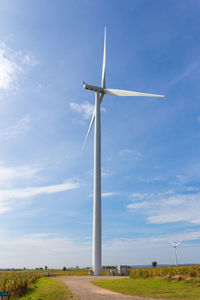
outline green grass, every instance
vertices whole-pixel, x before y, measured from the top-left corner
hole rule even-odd
[[[183,280],[181,281],[168,280],[163,278],[157,278],[139,279],[130,279],[132,278],[125,279],[103,280],[93,282],[97,285],[110,290],[124,294],[156,298],[175,299],[196,300],[200,300],[200,288],[198,279],[188,282]]]
[[[42,277],[44,278],[41,278],[29,288],[28,289],[25,295],[25,296],[18,298],[21,300],[60,300],[69,299],[73,298],[72,294],[68,287],[63,283],[55,281],[54,280],[47,277]]]

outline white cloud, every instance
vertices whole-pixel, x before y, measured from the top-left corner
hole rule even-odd
[[[29,199],[39,195],[42,195],[56,193],[79,188],[80,184],[76,181],[75,181],[70,180],[66,182],[61,184],[53,185],[38,187],[29,187],[21,189],[0,190],[0,214],[5,212],[6,211],[13,209],[13,205],[17,199]]]
[[[101,174],[103,177],[107,177],[112,175],[112,173],[108,170],[104,168],[101,168]],[[91,169],[86,172],[88,175],[92,175],[93,177],[93,171],[94,173],[93,169]]]
[[[139,177],[137,178],[139,181],[146,182],[150,182],[148,183],[152,182],[161,181],[163,180],[163,176],[153,176],[155,177],[143,178]]]
[[[44,238],[49,237],[60,236],[60,234],[58,233],[32,233],[34,234],[30,234],[24,237],[33,238]]]
[[[146,193],[133,193],[129,195],[132,199],[132,200],[137,201],[143,200],[149,198],[150,197],[151,199],[152,194]]]
[[[80,116],[81,119],[73,119],[73,123],[80,124],[78,125],[83,125],[86,123],[82,120],[87,120],[91,118],[93,114],[94,109],[94,105],[91,104],[87,101],[84,102],[80,104],[74,102],[70,102],[70,104],[69,104],[72,111],[73,111]],[[104,112],[106,111],[105,108],[101,107],[101,111]]]
[[[31,178],[40,171],[43,168],[39,167],[30,166],[26,165],[17,167],[8,167],[1,163],[0,164],[0,185],[3,186],[9,186],[14,183],[20,181],[18,180],[23,180],[23,181]]]
[[[7,90],[13,87],[13,83],[16,82],[18,75],[23,71],[24,71],[27,66],[33,66],[36,64],[36,60],[33,55],[29,53],[25,54],[20,51],[16,51],[8,47],[7,47],[5,43],[0,43],[0,90]]]
[[[102,168],[101,171],[101,175],[105,177],[111,176],[113,174],[108,170],[107,170],[104,168]]]
[[[20,67],[13,61],[7,58],[6,57],[6,53],[4,48],[3,50],[1,46],[0,53],[0,89],[7,90],[10,86],[12,82],[16,79],[16,74],[20,71]]]
[[[124,149],[119,152],[120,156],[124,159],[130,159],[128,158],[133,157],[137,159],[141,157],[141,153],[138,151],[134,149],[131,149],[128,148]]]
[[[36,59],[33,55],[34,54],[28,53],[24,55],[22,54],[23,63],[29,66],[34,66],[38,64],[36,63],[38,63]],[[39,88],[41,88],[40,85]]]
[[[80,267],[85,266],[91,266],[92,243],[90,238],[85,237],[80,240],[73,238],[73,239],[63,235],[58,232],[36,232],[24,235],[13,235],[9,232],[0,230],[0,253],[2,260],[1,267],[25,267],[29,268],[42,267],[46,265],[50,268],[59,268],[79,265]],[[160,263],[174,263],[174,253],[169,240],[178,241],[183,241],[179,248],[179,260],[182,263],[191,263],[196,262],[195,259],[199,257],[199,249],[195,248],[191,242],[200,240],[200,231],[192,231],[190,232],[182,232],[170,234],[146,237],[128,238],[118,238],[103,242],[103,264],[107,265],[114,264],[150,264],[155,258]],[[187,245],[191,247],[188,255]],[[134,248],[134,257],[133,255]]]
[[[102,197],[110,197],[116,195],[118,195],[118,193],[114,192],[104,192],[106,193],[102,193]]]
[[[156,194],[144,194],[138,197],[133,197],[133,201],[126,207],[130,210],[136,211],[140,211],[147,216],[148,223],[159,224],[179,222],[187,222],[195,224],[200,224],[200,219],[199,215],[200,207],[200,193],[190,194],[185,194],[169,195],[161,193]]]
[[[61,184],[53,185],[38,187],[29,187],[21,189],[5,190],[1,190],[0,193],[0,200],[5,199],[19,199],[28,198],[43,194],[48,194],[60,192],[68,190],[72,190],[77,188],[79,187],[79,183],[71,181],[69,181]]]
[[[120,155],[124,155],[129,154],[133,152],[133,149],[124,149],[120,151]]]
[[[112,245],[112,247],[122,247],[126,246],[127,248],[131,248],[136,246],[137,245],[141,245],[141,246],[158,243],[169,244],[169,246],[171,245],[169,241],[171,240],[174,241],[181,241],[183,246],[184,242],[194,241],[200,241],[200,231],[191,231],[187,232],[178,232],[166,234],[161,236],[161,235],[147,237],[127,238],[120,238],[114,239],[109,242],[105,242],[105,245]]]
[[[183,190],[187,191],[191,191],[189,192],[194,191],[192,192],[196,191],[199,191],[199,188],[198,187],[190,186],[186,186],[188,187],[183,187]]]
[[[86,101],[81,104],[80,104],[73,102],[70,103],[70,108],[76,113],[77,113],[85,120],[89,119],[92,115],[94,110],[94,105],[91,104],[87,101]]]
[[[115,195],[116,195],[120,194],[116,192],[104,192],[102,193],[101,194],[102,198],[109,197],[111,197]],[[88,195],[91,197],[93,197],[93,194]]]
[[[183,79],[191,74],[199,65],[199,61],[197,61],[195,62],[190,64],[184,72],[183,70],[183,73],[179,75],[167,84],[167,88],[168,88],[176,84]]]
[[[43,267],[46,265],[50,268],[61,268],[64,266],[68,267],[77,265],[82,266],[88,266],[86,265],[90,260],[91,242],[79,242],[79,243],[75,240],[62,235],[58,233],[50,233],[46,232],[38,233],[33,233],[25,235],[17,236],[13,236],[8,232],[0,232],[0,254],[2,258],[2,262],[1,267],[16,267],[23,268],[24,266],[28,268]],[[84,260],[82,259],[84,255]]]
[[[171,244],[170,244],[169,240],[177,241],[183,241],[178,250],[178,259],[179,263],[195,263],[199,260],[200,236],[200,231],[192,231],[190,232],[180,232],[171,234],[159,235],[147,237],[120,238],[110,240],[103,243],[104,259],[109,262],[109,264],[117,265],[122,264],[134,265],[146,264],[150,265],[152,261],[156,259],[159,264],[174,264],[174,251]],[[192,243],[193,240],[196,243]],[[134,256],[133,253],[133,248],[134,250]]]
[[[187,242],[196,241],[200,241],[200,231],[190,231],[188,232],[176,232],[171,234],[167,234],[160,236],[161,235],[155,236],[146,237],[126,238],[117,238],[112,240],[108,242],[104,242],[104,247],[107,248],[111,250],[118,249],[121,251],[127,249],[136,249],[141,247],[147,250],[146,245],[148,245],[148,248],[154,245],[156,248],[158,244],[165,246],[165,248],[167,244],[171,248],[170,240],[178,242],[178,241],[182,241],[181,246],[183,248],[186,243]]]
[[[127,207],[132,210],[136,210],[146,208],[152,205],[151,204],[151,203],[147,201],[144,201],[140,202],[135,202],[131,204],[130,203]]]
[[[7,139],[9,139],[23,132],[25,132],[29,130],[30,126],[30,117],[27,115],[21,119],[14,125],[5,129],[0,129],[0,138]]]

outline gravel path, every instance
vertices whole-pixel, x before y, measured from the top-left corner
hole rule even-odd
[[[148,298],[145,298],[134,296],[129,296],[110,291],[92,284],[92,281],[107,279],[107,280],[114,279],[119,279],[124,278],[126,277],[116,276],[68,276],[66,277],[56,277],[55,281],[56,280],[64,282],[71,290],[74,295],[73,299],[88,300],[132,300],[130,299],[139,300],[144,300]],[[150,300],[154,300],[149,298],[147,299]]]

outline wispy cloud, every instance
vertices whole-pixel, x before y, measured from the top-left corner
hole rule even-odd
[[[29,234],[24,237],[33,238],[45,238],[49,237],[60,236],[60,234],[58,233],[31,233],[33,234]]]
[[[41,167],[25,165],[24,166],[10,167],[6,166],[2,163],[0,163],[0,185],[3,186],[8,186],[14,183],[20,181],[18,180],[23,180],[23,181],[31,178],[38,173],[42,169]]]
[[[45,232],[32,233],[24,235],[13,235],[9,232],[0,232],[0,249],[1,257],[3,258],[9,257],[9,262],[5,259],[5,263],[0,266],[13,268],[14,267],[22,268],[25,266],[29,268],[44,267],[44,264],[48,265],[49,268],[61,268],[64,266],[68,267],[77,265],[81,266],[85,266],[90,260],[90,255],[91,243],[87,241],[78,242],[77,240],[70,238],[59,233]],[[85,259],[82,259],[83,255]],[[70,261],[68,259],[70,256]]]
[[[138,150],[134,149],[127,148],[122,150],[119,152],[119,155],[124,159],[128,159],[133,158],[133,157],[137,159],[141,157],[141,154]]]
[[[26,55],[21,54],[21,57],[24,64],[30,66],[34,66],[38,64],[38,62],[32,53],[28,52],[30,53],[24,54]],[[39,85],[39,89],[40,88],[43,86]]]
[[[78,119],[74,119],[73,117],[73,123],[79,124],[80,125],[84,125],[86,120],[90,119],[92,117],[94,109],[94,105],[90,104],[88,101],[86,101],[82,103],[81,104],[73,102],[69,102],[71,103],[69,104],[71,109],[74,113],[78,114],[80,118]],[[104,112],[106,111],[105,108],[101,107],[101,111]]]
[[[191,74],[199,65],[199,61],[197,61],[195,62],[190,64],[185,70],[186,71],[184,71],[171,81],[167,84],[167,88],[171,87],[179,82],[183,79]]]
[[[56,193],[79,188],[80,184],[76,181],[70,180],[61,184],[45,186],[37,187],[29,187],[21,189],[0,190],[0,213],[4,213],[4,212],[12,209],[13,207],[14,200],[21,199],[28,199],[41,195]]]
[[[104,192],[103,194],[102,192],[102,197],[112,197],[110,196],[118,195],[118,193],[116,192]]]
[[[193,231],[179,232],[175,232],[167,234],[157,235],[151,235],[147,237],[135,237],[121,238],[111,239],[103,243],[104,256],[109,262],[123,264],[132,264],[138,265],[141,264],[149,264],[155,256],[158,258],[160,263],[170,264],[174,263],[174,252],[170,243],[169,240],[178,241],[183,241],[179,249],[179,262],[184,263],[195,263],[198,261],[199,251],[200,231]],[[186,247],[190,247],[190,254],[188,254],[188,248]],[[132,249],[134,249],[134,258],[132,255]],[[196,241],[193,243],[191,242]]]
[[[161,193],[155,194],[148,193],[142,195],[138,197],[134,196],[132,202],[126,207],[131,211],[139,211],[147,216],[147,221],[150,223],[159,224],[179,222],[187,222],[195,224],[200,224],[199,209],[200,211],[200,194],[198,191],[197,193],[169,195],[165,195]]]
[[[20,71],[20,67],[13,61],[10,59],[6,57],[6,53],[5,49],[2,48],[2,44],[1,46],[0,53],[0,89],[7,90],[10,86],[12,82],[16,79],[16,74]]]
[[[84,102],[80,104],[73,102],[72,102],[69,104],[71,109],[76,113],[78,113],[82,119],[83,118],[84,120],[88,120],[92,115],[94,110],[94,105],[91,104],[87,101]]]
[[[140,181],[149,183],[158,181],[162,181],[163,180],[163,176],[154,176],[146,178],[138,177],[136,178]]]
[[[2,43],[4,42],[0,43],[0,90],[7,90],[13,87],[13,83],[17,80],[18,75],[23,71],[24,71],[27,66],[33,66],[36,64],[36,60],[32,54],[28,53],[25,54],[20,51],[16,51],[10,48],[4,43]]]
[[[105,177],[111,176],[112,174],[108,169],[102,168],[101,171],[101,175]]]
[[[112,175],[112,174],[108,169],[102,168],[101,169],[101,174],[103,177],[107,177]],[[91,169],[86,172],[88,175],[92,175],[93,177],[93,171],[94,173],[93,169]]]
[[[105,192],[101,193],[102,198],[116,196],[114,195],[119,195],[119,193],[117,192]],[[90,194],[90,197],[93,197],[93,194]]]
[[[0,129],[0,138],[5,139],[9,139],[14,137],[21,133],[28,131],[30,127],[30,119],[29,115],[27,115],[21,119],[14,125],[4,129]]]
[[[132,193],[128,196],[132,198],[132,200],[136,201],[140,201],[148,198],[151,198],[152,194],[146,193]]]
[[[144,245],[161,244],[161,243],[164,245],[168,244],[170,247],[170,240],[177,241],[182,241],[182,246],[184,242],[195,241],[199,241],[200,239],[200,231],[191,231],[187,232],[181,232],[175,233],[177,232],[166,234],[161,236],[161,235],[146,237],[126,238],[122,238],[114,239],[108,242],[104,243],[105,247],[119,248],[123,248],[127,247],[127,249],[129,248],[141,246],[144,247]]]

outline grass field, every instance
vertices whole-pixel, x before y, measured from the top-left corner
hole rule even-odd
[[[129,295],[149,297],[156,298],[175,299],[196,300],[200,299],[200,279],[194,279],[190,281],[186,281],[182,280],[181,281],[169,280],[162,278],[154,277],[156,278],[140,279],[130,279],[132,278],[125,279],[103,280],[93,282],[97,285],[110,290],[124,294],[129,294]]]
[[[41,278],[35,283],[30,287],[28,288],[26,293],[25,296],[18,298],[21,300],[60,300],[69,299],[73,298],[71,291],[69,290],[65,284],[53,280],[48,277],[44,277],[42,278]]]

